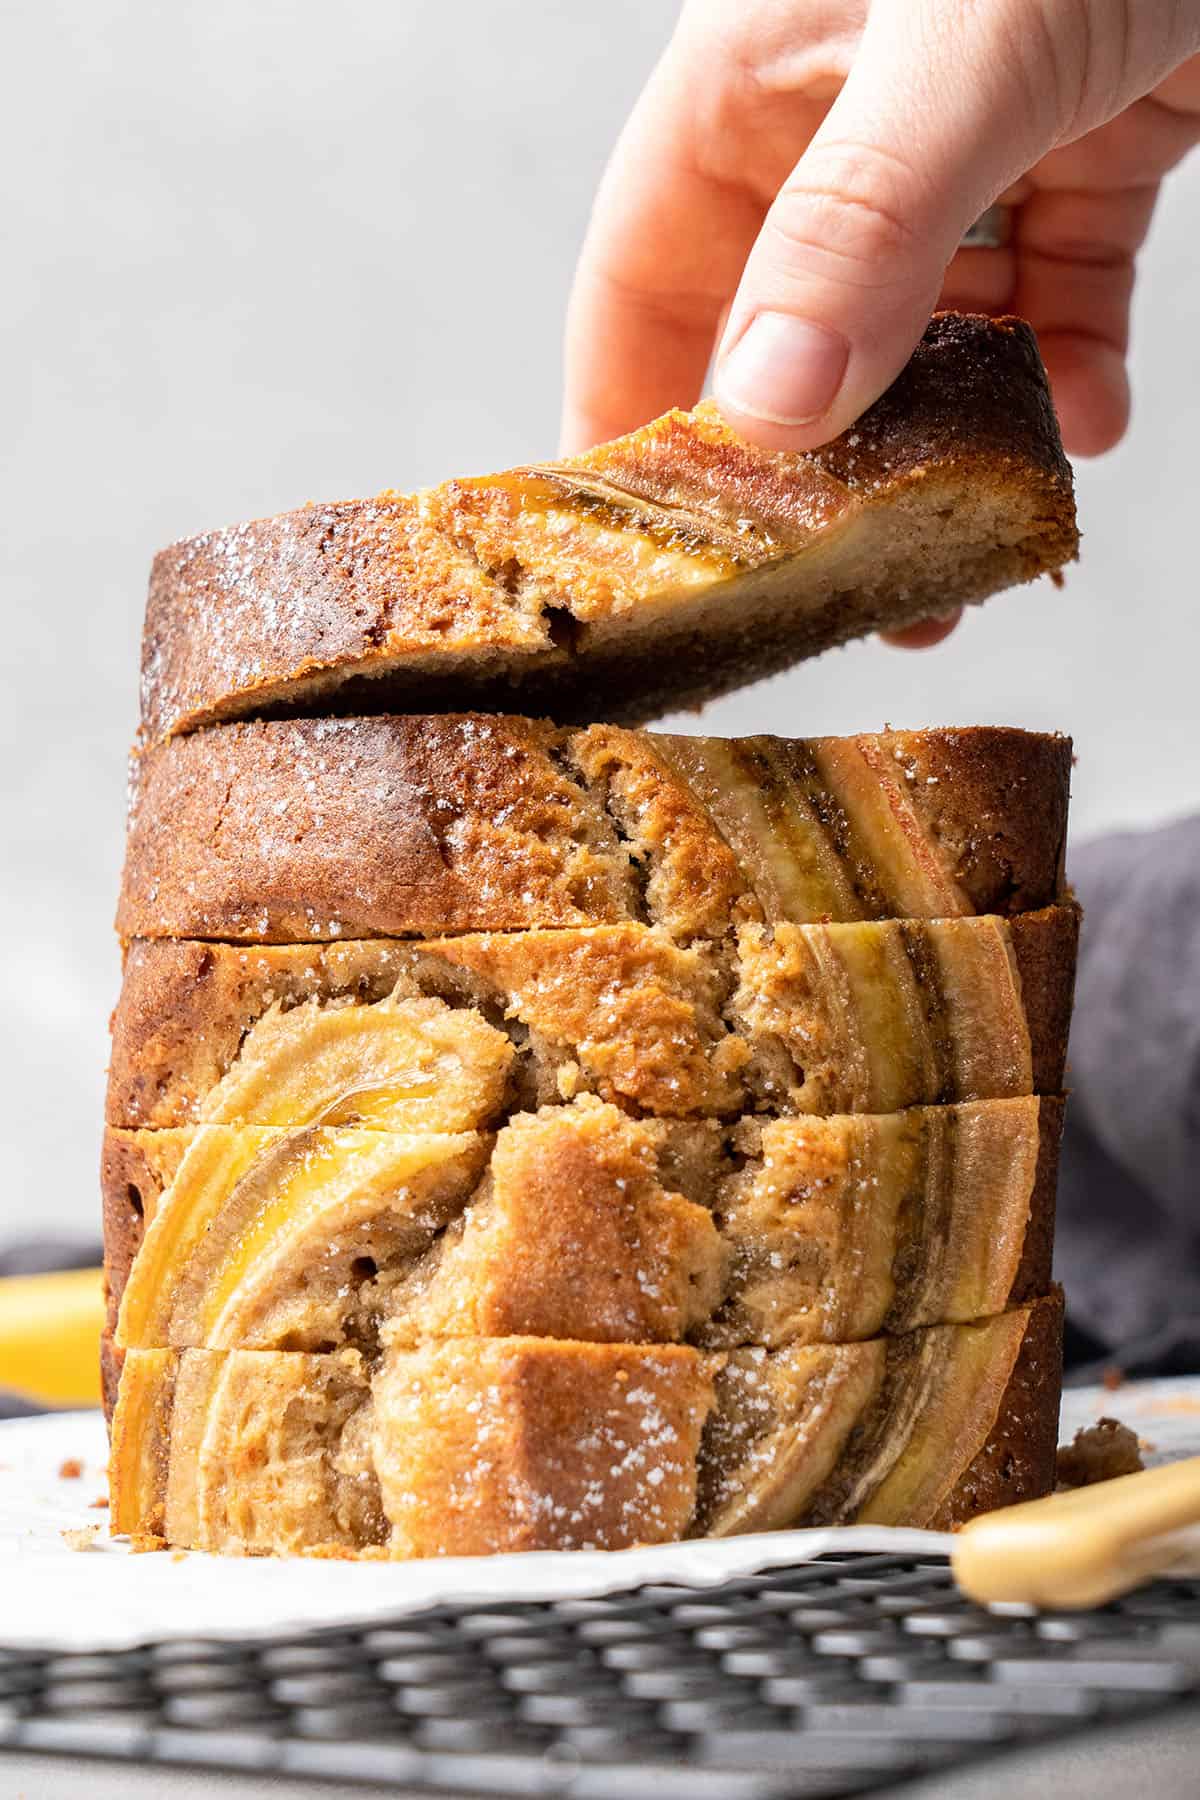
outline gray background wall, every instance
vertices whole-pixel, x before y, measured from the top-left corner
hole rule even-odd
[[[121,850],[125,746],[133,730],[138,631],[148,562],[154,547],[200,528],[289,506],[501,466],[552,447],[557,421],[561,314],[592,191],[608,148],[674,18],[667,0],[558,1],[246,0],[0,0],[0,160],[8,190],[3,203],[3,666],[0,699],[0,995],[0,1233],[92,1224],[107,1014],[119,974],[109,923]],[[864,643],[712,707],[707,727],[800,732],[994,720],[1071,729],[1077,739],[1076,833],[1160,819],[1200,805],[1195,699],[1200,658],[1195,539],[1200,401],[1200,158],[1169,186],[1145,261],[1136,332],[1137,421],[1121,451],[1078,472],[1085,558],[1061,594],[1043,583],[976,613],[944,648],[919,657]]]

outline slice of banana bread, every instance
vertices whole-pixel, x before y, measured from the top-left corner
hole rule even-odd
[[[549,712],[559,719],[643,720],[705,699],[852,637],[947,611],[1069,562],[1078,547],[1071,482],[1033,333],[1022,321],[944,314],[933,320],[906,370],[850,432],[811,455],[764,454],[734,436],[711,405],[667,417],[583,457],[445,485],[423,494],[318,506],[186,540],[159,554],[153,569],[142,649],[143,732],[149,741],[205,723],[281,707],[313,711],[453,705]]]
[[[413,1136],[348,1128],[203,1127],[107,1134],[104,1167],[110,1285],[120,1347],[308,1350],[420,1343],[432,1338],[536,1336],[610,1342],[688,1342],[709,1347],[845,1342],[988,1315],[1034,1296],[1048,1286],[1061,1101],[1036,1097],[826,1119],[746,1120],[728,1132],[711,1123],[637,1119],[591,1096],[511,1119],[493,1142],[479,1134]]]
[[[1057,1091],[1062,1085],[1078,915],[1065,906],[1016,917],[744,928],[733,946],[677,945],[659,929],[636,924],[406,942],[371,940],[320,946],[237,946],[181,940],[139,940],[130,946],[113,1027],[106,1121],[119,1128],[166,1127],[201,1121],[264,1125],[354,1124],[420,1131],[489,1128],[506,1112],[587,1091],[661,1116],[728,1115],[759,1108],[786,1113],[889,1112],[908,1105]]]
[[[1061,1300],[1053,1295],[996,1318],[852,1345],[735,1352],[728,1359],[683,1347],[574,1343],[542,1338],[460,1340],[388,1352],[373,1371],[354,1349],[325,1354],[190,1349],[131,1351],[113,1429],[112,1522],[116,1531],[190,1547],[222,1551],[300,1551],[402,1557],[545,1549],[617,1548],[684,1537],[858,1520],[945,1528],[987,1508],[1046,1493],[1053,1483],[1061,1354]]]
[[[1066,738],[996,728],[884,733],[840,739],[706,739],[595,729],[574,733],[520,717],[431,716],[259,722],[220,726],[169,742],[135,760],[125,868],[117,922],[122,937],[300,941],[576,926],[635,920],[660,925],[679,941],[725,935],[735,924],[1016,914],[1061,900],[1071,752]]]

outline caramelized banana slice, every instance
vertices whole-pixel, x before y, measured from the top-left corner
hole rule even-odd
[[[502,1108],[515,1049],[505,1035],[469,1009],[452,1010],[440,1000],[396,994],[373,1004],[324,1006],[315,998],[285,1011],[273,1005],[247,1034],[232,1065],[200,1106],[206,1122],[273,1126],[362,1126],[405,1132],[461,1131],[490,1126]]]
[[[860,1419],[876,1404],[886,1366],[886,1347],[878,1341],[849,1345],[799,1346],[771,1352],[757,1345],[730,1352],[717,1378],[716,1404],[702,1441],[697,1507],[693,1528],[697,1535],[728,1536],[807,1523],[811,1500],[833,1479]]]
[[[377,1282],[399,1282],[472,1193],[486,1163],[490,1140],[477,1134],[414,1137],[371,1131],[319,1128],[288,1132],[265,1127],[197,1127],[150,1222],[121,1300],[117,1334],[119,1348],[187,1344],[315,1349],[342,1343],[378,1311]]]
[[[312,1548],[366,1549],[386,1540],[387,1525],[360,1421],[369,1410],[370,1392],[361,1355],[349,1350],[329,1354],[139,1350],[129,1353],[112,1434],[110,1461],[110,1521],[113,1532],[211,1550],[295,1552]]]
[[[1058,1395],[1061,1387],[1062,1302],[1057,1292],[1033,1304],[974,1324],[939,1326],[866,1344],[734,1350],[718,1376],[716,1404],[702,1443],[695,1534],[711,1536],[853,1521],[943,1527],[983,1510],[1049,1491],[1053,1484]]]
[[[649,916],[679,937],[722,935],[742,922],[793,923],[898,918],[939,919],[992,912],[1007,916],[1045,906],[1061,897],[1061,858],[1066,826],[1069,766],[1066,740],[986,729],[869,733],[849,738],[718,738],[638,732],[597,724],[570,739],[570,753],[589,787],[600,790],[644,869]]]
[[[655,754],[702,804],[724,840],[731,846],[767,921],[868,918],[886,916],[942,918],[976,911],[951,868],[938,855],[910,801],[896,761],[874,738],[801,740],[762,737],[739,740],[662,735],[653,740]]]
[[[758,1054],[752,1078],[782,1110],[810,1113],[887,1112],[919,1100],[936,1101],[1025,1094],[1035,1091],[1031,1023],[1021,979],[1021,959],[1030,935],[1023,923],[986,918],[945,920],[932,924],[898,921],[816,927],[779,924],[769,936],[760,926],[745,926],[739,935],[738,982],[730,1013]],[[1041,935],[1051,938],[1070,979],[1077,917],[1067,909],[1055,909]],[[1044,1037],[1040,986],[1035,983],[1029,1000],[1040,1045]]]

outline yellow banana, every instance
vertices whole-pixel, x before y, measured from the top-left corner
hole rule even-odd
[[[99,1403],[98,1345],[103,1319],[102,1272],[97,1268],[0,1279],[0,1389],[15,1390],[20,1396],[51,1406],[90,1406]]]

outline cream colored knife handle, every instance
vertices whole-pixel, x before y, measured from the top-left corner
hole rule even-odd
[[[1200,1456],[998,1511],[970,1523],[957,1536],[951,1558],[956,1581],[968,1596],[982,1603],[1019,1602],[1053,1608],[1082,1608],[1096,1605],[1157,1575],[1176,1572],[1185,1558],[1194,1562],[1200,1549],[1200,1535],[1185,1528],[1200,1525]]]

